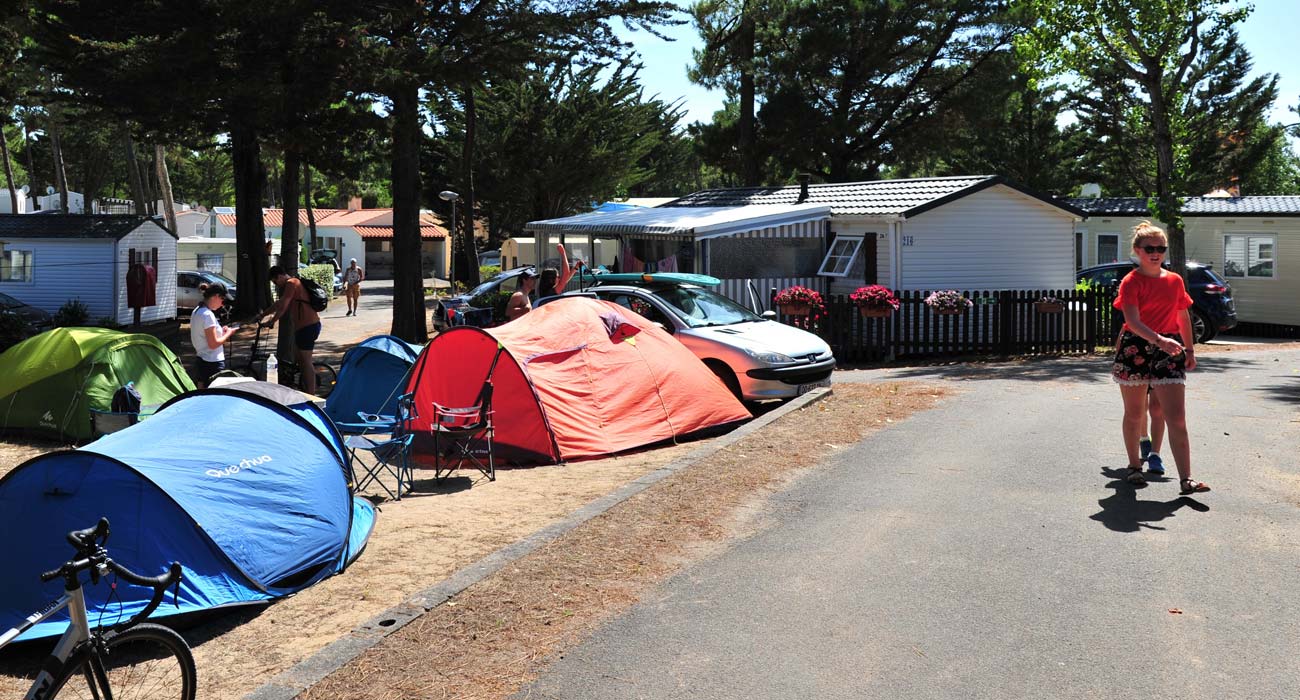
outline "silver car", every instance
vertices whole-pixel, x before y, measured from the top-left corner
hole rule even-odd
[[[821,338],[809,332],[762,317],[728,298],[700,286],[673,282],[652,282],[634,285],[601,284],[584,292],[625,307],[655,322],[680,341],[707,365],[737,397],[747,400],[779,399],[795,397],[815,387],[828,386],[836,363],[830,348]]]
[[[176,299],[178,316],[186,320],[202,300],[202,294],[199,288],[200,284],[219,282],[226,286],[228,295],[228,304],[233,304],[236,294],[236,286],[235,282],[219,274],[206,271],[178,271],[178,275]]]

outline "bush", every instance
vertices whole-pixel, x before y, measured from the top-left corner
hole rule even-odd
[[[53,316],[53,322],[55,327],[63,327],[86,326],[90,318],[90,312],[88,307],[78,299],[73,298],[64,303]]]
[[[115,318],[110,316],[106,316],[98,319],[96,325],[103,328],[112,329],[119,329],[123,327],[119,324],[118,324]]]
[[[24,317],[17,314],[0,312],[0,353],[31,336],[34,330]]]
[[[509,291],[497,289],[497,290],[473,297],[470,301],[470,306],[477,308],[491,308],[493,312],[493,321],[496,323],[505,323],[506,319],[505,311],[507,304],[513,293]]]
[[[299,269],[298,274],[299,278],[304,279],[309,279],[318,284],[333,297],[334,280],[335,272],[333,266],[329,264],[318,264],[305,267]]]
[[[501,267],[499,266],[486,265],[486,266],[479,266],[479,276],[481,281],[485,281],[495,276],[501,272]]]

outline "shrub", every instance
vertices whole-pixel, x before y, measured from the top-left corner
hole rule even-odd
[[[802,304],[818,309],[823,308],[824,304],[821,294],[815,290],[800,286],[795,286],[780,291],[775,295],[774,302],[777,306]]]
[[[501,266],[486,265],[479,267],[479,279],[485,281],[495,276],[501,272]]]
[[[110,316],[106,316],[98,319],[96,325],[103,328],[114,329],[118,329],[122,327],[120,324],[118,324],[115,318]]]
[[[936,311],[963,312],[973,306],[973,302],[954,290],[942,290],[931,293],[923,302]]]
[[[86,326],[90,318],[90,312],[88,307],[78,299],[74,298],[64,303],[53,316],[53,322],[56,327]]]
[[[0,353],[31,336],[34,330],[24,317],[17,314],[0,312]]]
[[[298,274],[299,278],[310,279],[319,285],[333,296],[334,280],[335,272],[333,266],[329,264],[318,264],[305,267],[299,269]]]
[[[859,288],[849,295],[850,300],[862,308],[875,309],[883,309],[898,310],[900,303],[892,291],[883,285],[867,285]]]

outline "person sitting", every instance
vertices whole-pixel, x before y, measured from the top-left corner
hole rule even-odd
[[[237,325],[223,327],[218,321],[216,313],[223,305],[228,296],[228,289],[220,282],[211,282],[198,287],[204,299],[192,312],[190,323],[191,342],[195,350],[197,357],[193,372],[194,383],[200,388],[205,388],[212,377],[217,373],[225,369],[224,345],[237,330]]]
[[[520,276],[520,288],[513,293],[506,304],[505,313],[507,321],[512,321],[523,316],[531,310],[531,304],[530,295],[536,286],[538,275],[534,269],[528,268]]]

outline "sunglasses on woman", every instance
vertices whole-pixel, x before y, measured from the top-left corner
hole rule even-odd
[[[1155,246],[1157,245],[1145,245],[1140,248],[1149,254],[1162,253],[1162,254],[1167,251],[1168,247],[1163,245]]]

